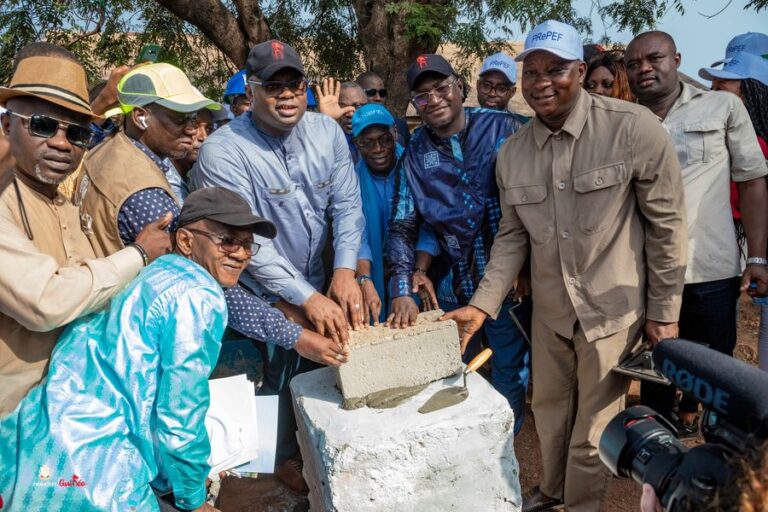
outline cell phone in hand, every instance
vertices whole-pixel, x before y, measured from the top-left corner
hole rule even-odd
[[[153,63],[157,62],[158,58],[161,48],[161,46],[157,44],[147,44],[142,47],[141,51],[137,60],[137,64],[149,62]]]

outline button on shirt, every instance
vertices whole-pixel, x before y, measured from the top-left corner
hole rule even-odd
[[[642,317],[661,322],[673,322],[678,320],[685,267],[687,240],[682,180],[673,145],[656,118],[645,108],[624,101],[593,96],[581,91],[576,105],[561,130],[554,134],[538,117],[509,138],[499,152],[496,171],[503,215],[486,273],[470,303],[495,316],[531,251],[533,299],[537,318],[562,336],[571,339],[578,321],[590,342],[620,331]]]
[[[315,292],[322,289],[326,276],[322,256],[332,222],[333,228],[334,268],[355,269],[364,226],[359,187],[344,134],[338,124],[325,115],[307,112],[296,126],[285,137],[274,137],[260,130],[248,115],[240,116],[212,134],[201,147],[198,160],[191,172],[191,187],[220,186],[235,191],[248,201],[254,213],[275,222],[278,234],[274,240],[258,239],[262,245],[241,280],[254,290],[264,290],[280,296],[292,304],[301,305]]]
[[[681,93],[663,122],[672,138],[682,170],[687,214],[689,239],[686,283],[708,282],[738,276],[741,271],[739,254],[730,205],[730,180],[741,183],[768,175],[768,167],[759,147],[756,134],[744,105],[737,96],[727,92],[703,91],[686,84],[681,84]]]

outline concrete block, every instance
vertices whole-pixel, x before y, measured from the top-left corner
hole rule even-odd
[[[391,329],[385,326],[372,327],[366,330],[350,332],[350,362],[335,369],[337,383],[345,399],[358,399],[379,391],[395,388],[419,386],[458,373],[462,367],[458,332],[455,321],[436,321],[444,313],[440,310],[420,314],[415,326],[404,329]]]
[[[469,397],[462,403],[425,415],[416,411],[437,390],[453,385],[461,385],[461,377],[456,377],[434,382],[417,395],[393,409],[363,408],[349,411],[341,408],[342,399],[330,367],[296,376],[290,384],[298,427],[298,438],[304,462],[304,476],[309,486],[310,510],[316,512],[441,512],[462,511],[503,512],[520,511],[521,505],[518,466],[513,447],[514,417],[506,399],[476,373],[468,376]]]

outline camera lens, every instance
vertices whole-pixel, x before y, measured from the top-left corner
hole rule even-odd
[[[635,406],[624,411],[612,419],[607,426],[601,438],[599,445],[600,458],[613,473],[622,477],[632,477],[637,483],[651,483],[659,497],[664,495],[672,474],[679,465],[684,455],[688,450],[674,435],[671,426],[666,420],[651,409],[643,406]]]

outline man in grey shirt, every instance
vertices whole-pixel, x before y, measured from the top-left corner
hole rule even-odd
[[[255,214],[270,219],[277,227],[279,235],[272,241],[260,238],[261,248],[241,278],[241,284],[273,302],[291,319],[335,340],[340,345],[346,344],[348,326],[360,329],[363,325],[362,292],[355,279],[356,262],[364,227],[359,187],[343,131],[330,116],[306,112],[308,87],[302,62],[293,48],[279,41],[271,40],[255,46],[250,52],[246,66],[251,114],[240,116],[210,136],[201,148],[197,163],[191,172],[191,187],[220,186],[235,191],[248,200]],[[293,489],[302,490],[307,486],[301,479],[298,464],[284,465],[293,462],[297,453],[288,382],[302,367],[298,353],[263,343],[266,359],[263,394],[280,394],[280,416],[276,475]],[[329,273],[322,257],[330,235],[333,249],[332,274],[326,297],[321,293]]]

